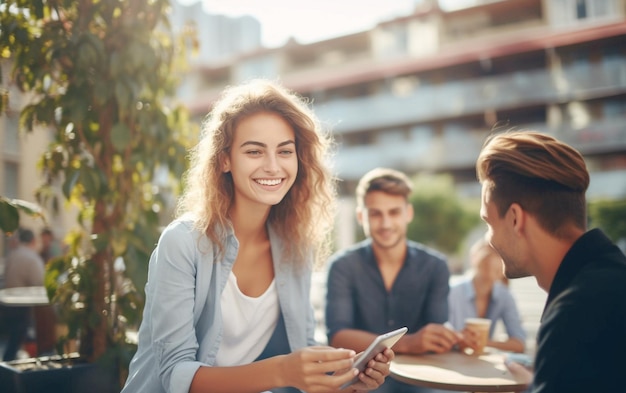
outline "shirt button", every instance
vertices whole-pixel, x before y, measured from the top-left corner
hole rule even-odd
[[[388,320],[388,325],[389,327],[393,326],[395,321],[393,320]]]

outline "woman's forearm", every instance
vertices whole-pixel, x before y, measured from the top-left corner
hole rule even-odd
[[[215,367],[201,366],[197,371],[192,381],[189,393],[256,393],[282,386],[283,380],[280,376],[280,356],[276,356],[271,358],[241,366],[223,367]]]

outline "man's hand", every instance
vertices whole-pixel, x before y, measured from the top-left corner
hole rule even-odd
[[[448,328],[441,324],[432,323],[425,326],[416,333],[405,335],[394,348],[397,353],[423,354],[428,352],[441,353],[449,351],[453,346],[459,342],[461,338],[459,334],[453,330]]]
[[[505,365],[514,378],[518,383],[529,384],[533,381],[533,375],[532,371],[527,368],[519,363],[512,361],[505,357]]]
[[[473,351],[476,351],[479,346],[480,334],[476,331],[468,328],[464,328],[460,333],[460,339],[458,343],[458,346],[461,351],[465,351],[465,349],[469,348]]]

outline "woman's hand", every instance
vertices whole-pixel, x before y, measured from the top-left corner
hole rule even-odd
[[[358,375],[359,381],[345,390],[350,392],[355,391],[360,391],[377,389],[379,387],[385,382],[385,378],[390,374],[390,362],[395,358],[395,354],[392,349],[387,348],[384,352],[379,354],[367,364],[367,367],[364,372]]]
[[[328,393],[338,391],[341,385],[349,381],[357,374],[357,370],[352,368],[356,354],[353,350],[341,349],[325,346],[315,346],[304,348],[282,357],[279,373],[281,377],[279,386],[291,386],[310,393]],[[376,362],[376,371],[370,371],[378,380],[385,371],[385,367]],[[368,383],[372,384],[371,380],[368,376]],[[382,359],[388,359],[385,355]],[[386,366],[388,375],[388,363]]]

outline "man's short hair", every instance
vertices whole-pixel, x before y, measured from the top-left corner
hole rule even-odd
[[[32,230],[24,228],[19,228],[18,231],[18,241],[23,244],[30,244],[34,239],[34,233]]]
[[[500,217],[504,216],[512,203],[516,203],[536,218],[541,226],[550,233],[558,237],[565,235],[559,231],[566,224],[572,223],[582,229],[586,229],[586,204],[585,193],[589,185],[590,178],[583,157],[576,149],[548,135],[533,131],[510,131],[490,136],[485,142],[477,160],[476,168],[478,180],[489,188]]]
[[[381,191],[388,194],[402,196],[408,199],[412,191],[413,184],[406,174],[400,171],[388,168],[375,168],[364,175],[360,180],[356,189],[357,202],[358,206],[363,206],[365,196],[372,191]]]

